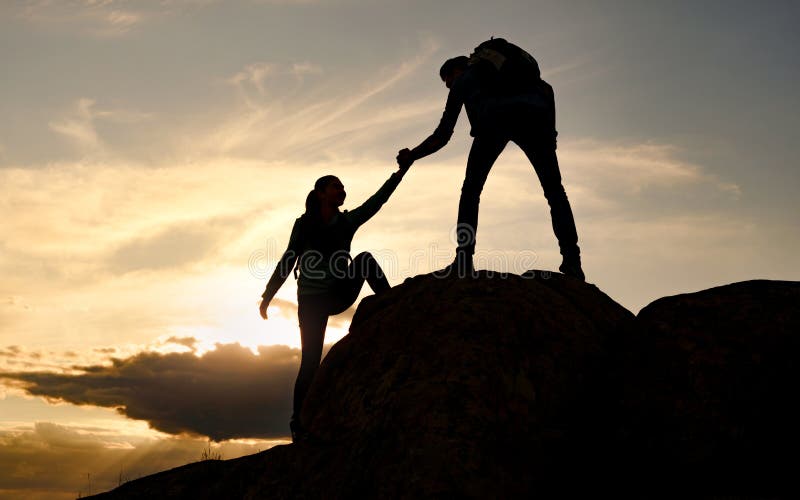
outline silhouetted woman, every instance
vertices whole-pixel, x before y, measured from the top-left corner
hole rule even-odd
[[[305,213],[295,221],[288,246],[267,284],[260,307],[260,315],[267,320],[267,307],[278,290],[292,271],[299,258],[298,299],[298,314],[302,346],[302,360],[294,390],[293,414],[290,423],[293,442],[306,437],[306,432],[300,418],[303,401],[320,363],[328,317],[342,312],[354,303],[365,280],[376,294],[391,288],[378,263],[370,253],[364,252],[351,259],[349,253],[354,232],[375,214],[391,195],[405,174],[405,170],[400,169],[387,180],[376,193],[360,206],[350,211],[339,211],[346,197],[343,184],[337,177],[330,175],[317,179],[313,190],[307,196]]]

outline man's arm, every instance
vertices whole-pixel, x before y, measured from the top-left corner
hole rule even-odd
[[[450,90],[444,112],[438,126],[433,133],[414,148],[410,150],[406,148],[402,150],[398,153],[397,160],[401,168],[407,169],[415,161],[436,152],[446,145],[452,136],[459,115],[464,102],[463,96],[458,85],[454,85]]]

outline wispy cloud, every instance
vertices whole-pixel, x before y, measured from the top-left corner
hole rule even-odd
[[[105,38],[125,36],[136,32],[138,28],[145,24],[222,4],[222,0],[27,0],[9,8],[16,18],[36,27],[49,30],[60,29],[89,36]],[[345,1],[323,0],[249,0],[245,3],[269,5],[331,5]]]
[[[248,65],[242,70],[225,80],[228,83],[235,86],[243,95],[248,84],[254,87],[262,97],[266,94],[265,81],[268,76],[276,71],[276,65],[263,62],[257,62]]]
[[[424,40],[418,53],[405,61],[371,72],[359,89],[354,89],[351,83],[341,81],[337,75],[326,74],[324,81],[316,77],[326,73],[323,68],[313,63],[299,62],[286,67],[266,62],[253,63],[224,80],[235,87],[241,100],[240,108],[212,132],[208,138],[198,142],[208,145],[211,150],[205,153],[254,156],[287,159],[316,157],[345,149],[350,143],[338,148],[333,144],[334,140],[349,136],[354,129],[372,129],[378,124],[388,127],[393,123],[397,125],[410,116],[431,110],[431,103],[426,101],[421,112],[420,103],[409,103],[400,108],[388,105],[379,109],[366,105],[402,82],[409,80],[416,72],[438,49],[438,43],[432,40]],[[303,92],[299,93],[298,86],[303,86]]]
[[[92,109],[95,104],[93,100],[86,98],[80,98],[75,105],[75,109],[70,116],[60,120],[51,121],[49,125],[52,130],[72,140],[81,148],[89,152],[95,152],[103,149],[103,145],[96,131],[94,121],[97,116]]]
[[[318,65],[306,62],[301,63],[295,63],[292,65],[291,72],[297,79],[302,81],[306,76],[313,75],[318,75],[323,73],[323,69]]]
[[[96,100],[82,96],[74,102],[71,110],[62,117],[49,122],[49,128],[72,142],[82,154],[97,156],[97,155],[106,156],[110,154],[109,147],[98,132],[98,122],[105,122],[119,124],[136,124],[153,118],[152,114],[132,110],[120,109],[98,109]]]
[[[641,143],[610,143],[586,139],[564,143],[559,148],[559,160],[567,168],[576,172],[577,184],[583,184],[582,179],[591,179],[592,183],[601,182],[606,185],[614,185],[619,192],[639,193],[648,188],[668,189],[693,184],[706,184],[734,196],[741,195],[741,190],[738,185],[718,178],[699,165],[680,159],[681,149],[673,145],[655,142]]]
[[[19,9],[17,17],[29,23],[47,28],[56,27],[67,27],[96,36],[118,36],[126,34],[146,19],[149,14],[153,14],[158,11],[139,9],[144,4],[123,0],[36,0],[28,2]]]
[[[208,258],[242,233],[253,218],[262,212],[258,210],[250,213],[191,221],[184,221],[165,227],[156,227],[152,234],[146,234],[132,238],[120,245],[108,259],[107,264],[112,272],[116,273],[143,270],[154,270],[183,267]]]

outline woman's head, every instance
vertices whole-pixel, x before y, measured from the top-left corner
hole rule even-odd
[[[314,216],[318,215],[323,205],[327,205],[335,207],[341,206],[344,202],[346,195],[343,184],[335,175],[327,175],[320,178],[315,182],[313,190],[309,192],[306,201],[306,213]]]

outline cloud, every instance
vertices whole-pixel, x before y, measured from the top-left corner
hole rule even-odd
[[[287,435],[287,423],[291,412],[292,390],[299,366],[300,350],[282,346],[260,347],[258,356],[239,344],[226,344],[199,357],[191,353],[160,354],[148,351],[125,359],[112,358],[111,364],[72,367],[80,373],[74,375],[50,372],[0,373],[0,377],[21,385],[28,394],[76,404],[116,408],[120,413],[132,419],[145,420],[153,428],[166,433],[208,436],[216,441],[239,438],[280,438]]]
[[[171,337],[166,340],[166,343],[171,343],[184,346],[189,348],[193,350],[198,341],[192,337]]]
[[[197,221],[184,222],[164,228],[159,228],[155,234],[135,238],[124,243],[109,257],[107,264],[112,272],[119,273],[141,270],[156,270],[186,266],[207,257],[226,243],[238,236],[251,214],[213,218]]]
[[[696,216],[727,209],[734,210],[741,195],[741,187],[712,173],[706,167],[683,159],[684,151],[675,145],[655,142],[600,141],[592,139],[559,141],[557,153],[562,179],[577,218],[590,217],[594,225],[611,223],[623,219],[639,220],[687,215]],[[545,206],[540,184],[527,157],[515,146],[509,146],[503,153],[492,171],[482,198],[482,221],[487,213],[503,213],[506,220],[515,219],[535,206]],[[502,191],[502,197],[494,195]]]
[[[19,215],[3,224],[0,247],[7,259],[0,260],[4,275],[25,276],[28,285],[33,274],[45,273],[50,281],[69,276],[73,280],[85,276],[96,280],[99,272],[122,273],[139,269],[166,269],[193,263],[198,259],[213,259],[216,266],[221,263],[219,252],[234,248],[263,222],[265,207],[281,199],[279,193],[265,197],[262,189],[254,188],[254,184],[268,185],[280,183],[287,187],[286,198],[296,182],[259,162],[237,166],[228,160],[212,161],[204,165],[188,164],[167,168],[150,168],[88,162],[52,165],[40,169],[12,168],[0,170],[0,181],[5,189],[0,194],[0,202]],[[11,295],[29,299],[21,290],[12,287],[7,290]],[[247,256],[236,255],[237,262],[246,261]]]
[[[323,70],[320,66],[306,62],[301,63],[295,63],[292,65],[291,72],[297,79],[302,80],[305,76],[322,74]]]
[[[238,88],[243,92],[245,88],[248,84],[254,86],[258,91],[261,96],[265,95],[266,91],[264,84],[267,77],[276,71],[276,65],[263,62],[257,62],[248,65],[242,70],[227,79],[226,82]]]
[[[40,360],[43,356],[42,352],[28,350],[15,345],[4,348],[0,348],[0,358],[5,358],[6,362],[10,363],[14,363],[14,360],[20,360],[24,359],[33,360]],[[27,361],[25,365],[29,364]]]
[[[103,145],[98,135],[94,124],[94,120],[97,115],[91,110],[96,102],[87,98],[80,98],[75,105],[75,111],[68,117],[60,120],[50,121],[49,126],[52,130],[70,139],[83,149],[91,151],[96,151],[102,149]]]
[[[0,357],[14,358],[20,355],[19,351],[11,349],[11,347],[15,347],[17,346],[12,346],[4,350],[0,350]]]
[[[308,62],[297,62],[286,65],[267,62],[255,62],[247,65],[241,70],[223,81],[236,88],[239,95],[250,108],[256,109],[260,107],[259,101],[263,101],[267,98],[277,98],[281,90],[285,90],[286,82],[281,80],[287,76],[292,76],[296,83],[303,83],[306,77],[313,75],[319,75],[324,73],[321,66]],[[268,96],[267,82],[271,78],[276,86],[272,96]],[[256,95],[252,95],[252,90],[256,90]]]
[[[152,114],[132,110],[120,109],[97,109],[95,100],[87,97],[81,97],[74,102],[71,110],[64,117],[50,121],[48,125],[51,130],[71,141],[83,154],[110,154],[109,148],[98,131],[98,125],[102,122],[121,124],[135,124],[153,118]]]
[[[189,463],[199,461],[203,449],[210,445],[203,440],[184,438],[168,438],[158,439],[144,438],[109,429],[87,426],[57,424],[50,422],[38,422],[0,429],[0,492],[0,498],[74,499],[78,495],[96,494],[113,488],[124,482]],[[211,445],[213,452],[221,454],[224,459],[230,459],[268,449],[281,441],[234,442]]]
[[[208,139],[191,141],[192,147],[201,144],[210,148],[201,153],[257,157],[286,161],[312,161],[362,149],[354,146],[353,133],[361,133],[357,144],[374,147],[377,131],[386,136],[408,119],[442,107],[443,103],[432,104],[429,100],[407,102],[400,106],[394,101],[378,102],[379,97],[385,97],[389,91],[413,81],[414,76],[438,50],[439,44],[430,38],[422,41],[416,54],[378,69],[370,69],[368,75],[343,79],[342,74],[328,74],[316,63],[307,61],[281,65],[263,61],[251,63],[223,81],[235,87],[241,102],[235,111],[210,133],[204,131]],[[325,73],[325,78],[309,79]],[[361,82],[354,87],[353,80]]]
[[[141,25],[174,16],[178,16],[221,3],[221,0],[30,0],[14,7],[13,12],[15,17],[31,25],[47,30],[64,29],[84,35],[104,38],[125,36],[135,32]],[[318,0],[267,0],[263,2],[251,0],[256,3],[293,5],[318,3]]]
[[[718,190],[737,196],[741,193],[739,185],[724,181],[709,173],[701,166],[681,160],[679,156],[682,151],[674,145],[656,142],[640,143],[606,143],[589,139],[565,143],[559,147],[559,159],[570,168],[576,170],[581,177],[589,177],[593,180],[601,180],[606,184],[613,184],[620,191],[631,193],[639,193],[648,188],[663,188],[670,189],[678,186],[694,184],[709,184]]]
[[[50,29],[62,27],[90,35],[104,37],[125,35],[147,18],[165,14],[165,10],[153,2],[143,2],[139,3],[121,0],[36,0],[26,3],[19,7],[16,14],[17,18],[36,26]]]

